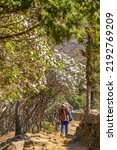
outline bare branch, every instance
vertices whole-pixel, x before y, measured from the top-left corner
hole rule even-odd
[[[0,40],[10,39],[21,36],[31,31],[39,26],[39,24],[36,24],[36,25],[30,28],[25,31],[18,33],[10,35],[2,36],[1,35]]]

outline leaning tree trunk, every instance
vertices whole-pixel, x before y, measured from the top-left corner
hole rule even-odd
[[[15,111],[15,135],[23,135],[21,124],[19,114],[18,110],[19,112],[19,108],[20,102],[18,101],[16,102]]]

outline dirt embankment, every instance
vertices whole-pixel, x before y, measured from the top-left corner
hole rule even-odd
[[[89,148],[91,150],[100,150],[100,116],[99,112],[95,111],[92,111],[88,116],[84,116],[84,118],[77,129],[77,131],[80,137],[84,144],[86,144]]]

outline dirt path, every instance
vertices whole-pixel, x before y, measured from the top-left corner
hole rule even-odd
[[[40,144],[36,144],[34,149],[34,147],[33,145],[32,148],[30,147],[31,149],[28,149],[30,148],[26,146],[24,149],[25,150],[30,150],[35,149],[33,150],[88,150],[88,148],[83,145],[80,141],[78,141],[74,143],[72,142],[72,138],[73,139],[76,128],[76,127],[78,124],[78,122],[73,122],[69,124],[69,136],[66,138],[61,137],[60,134],[60,133],[55,134],[57,135],[52,134],[40,133],[36,135],[36,134],[33,136],[31,136],[31,140],[33,140],[33,143],[36,139],[38,142],[38,137],[40,138],[42,143]],[[43,145],[44,146],[39,146],[39,145]],[[44,143],[45,141],[45,145]]]
[[[68,144],[64,145],[65,149],[66,150],[87,150],[89,149],[85,146],[79,141],[76,142],[71,144]],[[70,122],[69,128],[69,132],[72,136],[73,138],[74,136],[74,135],[77,125],[78,127],[78,122],[72,122],[71,124]]]
[[[64,149],[62,150],[88,150],[88,148],[81,143],[79,139],[77,142],[73,143],[74,142],[69,143],[70,140],[73,139],[76,128],[77,127],[79,123],[74,121],[70,123],[69,126],[69,135],[71,135],[67,138],[65,140],[64,138],[62,139],[61,144]],[[66,142],[68,144],[65,144]],[[62,144],[63,142],[64,144]]]
[[[31,134],[33,133],[29,133],[26,135],[30,138],[29,139],[28,141],[22,141],[12,142],[12,144],[5,150],[88,150],[88,148],[83,145],[80,141],[78,141],[74,143],[72,142],[73,140],[71,139],[73,139],[76,128],[76,127],[78,124],[79,123],[74,121],[69,124],[69,136],[66,138],[61,137],[60,134],[61,133],[53,134],[49,134],[41,132],[39,133]]]

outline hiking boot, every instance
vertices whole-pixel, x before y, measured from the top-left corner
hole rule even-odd
[[[65,137],[68,137],[69,136],[68,131],[65,131]]]
[[[68,138],[69,138],[69,134],[65,134],[65,137]]]
[[[61,132],[60,136],[64,138],[65,137]]]

